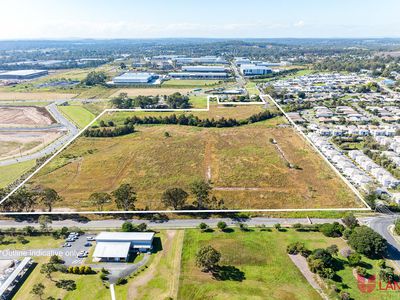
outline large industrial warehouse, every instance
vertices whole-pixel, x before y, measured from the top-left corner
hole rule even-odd
[[[12,71],[0,72],[0,79],[9,80],[13,79],[16,80],[24,80],[31,79],[47,75],[49,71],[45,70],[16,70]]]

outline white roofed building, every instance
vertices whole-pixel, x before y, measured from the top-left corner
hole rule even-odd
[[[135,252],[147,252],[151,250],[153,246],[154,232],[101,232],[95,237],[96,243],[96,247],[93,254],[93,258],[98,261],[127,261],[130,255]]]

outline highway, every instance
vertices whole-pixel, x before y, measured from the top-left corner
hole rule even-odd
[[[17,163],[41,158],[50,154],[54,152],[61,147],[66,143],[72,139],[73,139],[76,134],[78,134],[79,130],[76,126],[63,116],[61,112],[58,111],[56,103],[52,103],[46,106],[47,110],[51,113],[55,120],[57,121],[58,125],[52,125],[46,128],[13,128],[8,131],[45,131],[50,129],[59,128],[66,132],[66,133],[59,138],[53,142],[47,145],[42,149],[34,153],[20,157],[4,160],[0,161],[0,166],[5,166],[15,164]]]
[[[216,227],[218,222],[222,221],[226,222],[228,226],[236,226],[238,222],[244,223],[251,227],[263,225],[270,227],[277,223],[281,224],[283,226],[289,226],[297,223],[306,224],[310,224],[310,220],[313,224],[330,222],[341,221],[337,219],[324,219],[292,218],[279,218],[253,217],[255,218],[243,219],[221,218],[197,219],[174,219],[158,221],[140,220],[136,219],[130,220],[135,224],[146,223],[151,229],[173,229],[196,228],[202,221],[211,227]],[[52,228],[60,228],[64,226],[69,227],[76,226],[85,229],[107,229],[120,228],[125,220],[120,219],[84,221],[79,221],[71,219],[67,219],[65,220],[53,221],[51,225]],[[0,228],[7,228],[11,227],[16,228],[22,228],[26,226],[31,226],[40,227],[37,222],[6,220],[0,220]]]

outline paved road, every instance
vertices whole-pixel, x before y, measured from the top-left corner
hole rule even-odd
[[[31,154],[16,158],[9,159],[0,161],[0,166],[5,166],[14,164],[19,162],[30,161],[28,160],[38,159],[51,154],[61,147],[66,143],[72,139],[73,139],[75,135],[79,132],[79,129],[59,112],[55,103],[51,103],[46,107],[55,119],[62,127],[67,133],[61,137],[45,147],[43,149]],[[13,131],[23,131],[27,129],[21,128],[14,128]]]
[[[397,265],[400,271],[400,245],[393,237],[390,233],[388,227],[393,224],[396,219],[400,217],[400,215],[383,215],[377,217],[365,218],[361,219],[362,223],[367,225],[380,234],[387,240],[388,244],[388,258],[394,261]]]
[[[255,217],[256,218],[243,219],[221,218],[199,219],[175,219],[153,222],[155,221],[141,220],[136,220],[138,219],[130,220],[135,224],[146,223],[150,228],[159,229],[171,229],[194,228],[203,222],[211,227],[215,227],[220,220],[226,222],[228,226],[235,226],[239,222],[245,223],[249,226],[256,226],[263,225],[271,227],[278,222],[283,226],[291,225],[297,223],[307,224],[314,223],[321,223],[341,221],[337,219],[323,219],[291,218],[277,218]],[[120,228],[125,220],[119,220],[114,219],[110,220],[105,220],[83,221],[81,222],[73,220],[67,220],[53,221],[51,227],[56,228],[60,228],[64,226],[69,227],[76,226],[83,229],[92,229],[96,230],[116,228]],[[34,222],[7,220],[0,220],[0,229],[12,227],[17,228],[22,228],[29,225],[39,227],[38,223]]]

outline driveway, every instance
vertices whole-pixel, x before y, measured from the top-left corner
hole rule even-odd
[[[149,259],[151,254],[147,253],[144,256],[142,260],[137,263],[130,263],[106,262],[97,264],[89,265],[93,268],[103,268],[103,267],[109,271],[110,272],[108,276],[110,284],[111,283],[116,283],[119,278],[127,277],[128,276],[143,266],[147,263]]]

